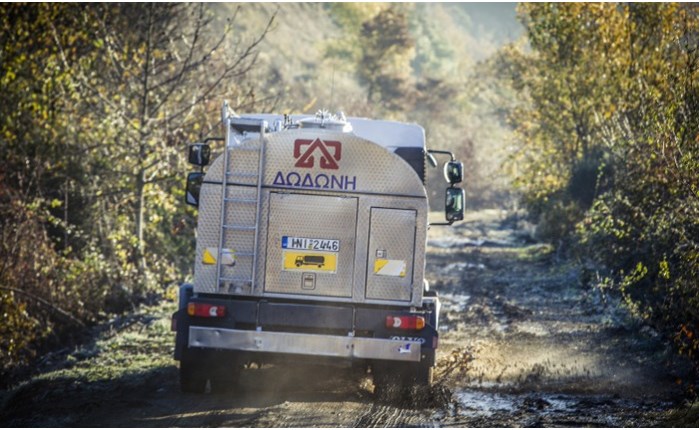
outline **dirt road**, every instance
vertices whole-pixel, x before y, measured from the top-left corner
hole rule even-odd
[[[2,393],[1,426],[29,426],[170,427],[179,426],[271,427],[554,426],[654,426],[683,394],[678,383],[686,370],[652,330],[643,329],[598,290],[582,284],[580,270],[572,264],[559,261],[548,246],[534,243],[498,210],[473,213],[459,227],[430,230],[427,278],[443,300],[440,350],[436,386],[427,392],[416,392],[410,397],[383,402],[374,398],[371,378],[355,369],[319,368],[301,363],[245,369],[240,385],[223,394],[192,395],[179,393],[176,363],[172,359],[173,336],[169,331],[169,316],[175,303],[144,310],[133,316],[116,322],[90,345],[50,357],[42,364],[48,371],[10,392]]]

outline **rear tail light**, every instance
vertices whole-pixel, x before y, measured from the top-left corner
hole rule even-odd
[[[425,326],[425,318],[422,316],[386,316],[386,327],[389,328],[409,330],[422,330]]]
[[[198,317],[216,318],[225,316],[226,310],[225,306],[219,305],[215,305],[204,303],[189,303],[187,306],[187,312],[189,316]]]

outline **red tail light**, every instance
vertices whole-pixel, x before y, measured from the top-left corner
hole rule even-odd
[[[189,316],[198,317],[204,317],[211,318],[224,317],[226,312],[225,306],[219,305],[215,305],[204,303],[189,303],[187,307],[187,312]]]
[[[392,328],[408,330],[422,330],[425,326],[425,318],[422,316],[386,316],[386,328]]]

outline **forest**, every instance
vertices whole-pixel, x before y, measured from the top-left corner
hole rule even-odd
[[[156,4],[3,4],[0,16],[0,170],[0,380],[9,381],[45,352],[78,339],[87,328],[105,319],[173,296],[179,283],[191,278],[197,212],[183,203],[187,144],[218,134],[219,108],[225,99],[236,112],[314,113],[318,109],[343,110],[347,115],[400,120],[424,125],[431,146],[455,151],[466,163],[468,208],[504,208],[522,213],[536,226],[536,239],[553,244],[563,258],[577,261],[584,269],[581,283],[619,297],[635,316],[665,335],[681,353],[696,360],[699,299],[699,9],[693,4],[527,3],[516,6],[519,30],[504,38],[507,26],[494,28],[496,36],[475,35],[466,10],[458,5],[371,3],[254,5]]]

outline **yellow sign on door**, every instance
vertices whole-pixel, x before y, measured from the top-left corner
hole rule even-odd
[[[283,269],[289,271],[319,272],[330,273],[336,273],[337,269],[337,253],[310,252],[304,251],[284,251],[283,256]]]

